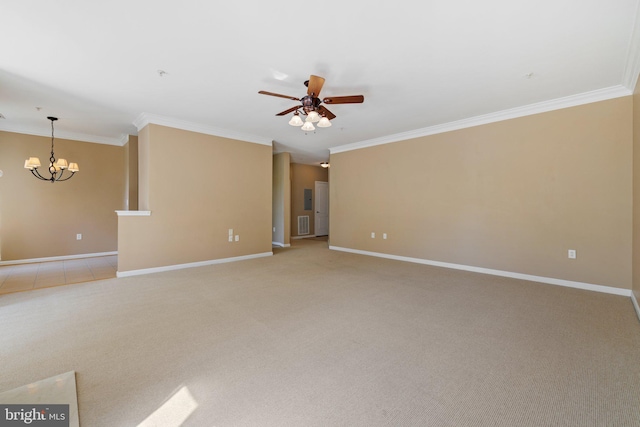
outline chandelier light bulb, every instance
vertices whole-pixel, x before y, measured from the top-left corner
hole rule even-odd
[[[316,129],[310,121],[306,121],[302,127],[301,130],[306,131],[313,131]]]

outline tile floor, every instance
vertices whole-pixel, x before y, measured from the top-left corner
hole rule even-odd
[[[0,266],[0,295],[9,293],[62,285],[116,277],[117,265],[117,255],[77,259],[61,261],[54,261],[38,263]]]

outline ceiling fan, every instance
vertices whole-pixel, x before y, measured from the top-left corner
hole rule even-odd
[[[331,126],[330,120],[336,117],[333,113],[326,108],[322,103],[327,104],[338,104],[361,103],[364,101],[364,95],[359,95],[319,98],[319,94],[324,84],[325,79],[319,76],[311,75],[309,80],[303,82],[308,89],[307,95],[301,98],[264,91],[260,91],[257,93],[299,101],[301,104],[288,109],[275,115],[281,117],[294,111],[294,116],[288,123],[293,126],[302,126],[302,130],[306,131],[315,130],[313,123],[317,122],[319,127],[327,127]],[[301,113],[307,116],[304,124],[300,117]]]

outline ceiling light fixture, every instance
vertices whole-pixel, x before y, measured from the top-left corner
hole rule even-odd
[[[304,123],[300,117],[300,111],[298,110],[295,111],[293,116],[288,123],[293,126],[302,126],[301,129],[306,132],[315,130],[315,126],[313,125],[315,122],[317,127],[326,128],[332,126],[330,119],[325,116],[323,111],[320,113],[314,110],[308,110],[307,112],[305,108],[304,114],[308,115],[304,121]]]
[[[315,129],[311,121],[305,121],[305,122],[301,128],[301,130],[305,131],[314,131]]]
[[[296,111],[293,116],[289,123],[292,126],[301,126],[303,125],[303,121],[301,119],[298,111]]]
[[[316,123],[320,121],[320,115],[315,111],[310,111],[307,116],[306,121],[309,122]]]
[[[317,125],[319,127],[323,127],[321,128],[333,126],[332,125],[328,118],[323,116],[319,121]]]
[[[329,168],[330,166],[330,164],[329,163],[325,161],[326,162],[321,162],[321,167],[325,168]]]
[[[65,181],[71,178],[75,173],[79,171],[78,163],[68,163],[67,160],[61,158],[56,162],[54,151],[54,121],[59,120],[55,117],[47,117],[51,122],[51,153],[49,169],[51,176],[50,178],[44,178],[38,171],[38,169],[41,165],[39,157],[29,157],[29,159],[25,160],[24,168],[29,169],[35,177],[41,180],[53,182],[60,181]],[[64,178],[63,177],[65,169],[72,173]]]

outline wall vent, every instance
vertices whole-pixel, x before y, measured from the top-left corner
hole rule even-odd
[[[309,216],[307,215],[305,216],[298,216],[298,235],[305,235],[309,234]]]

